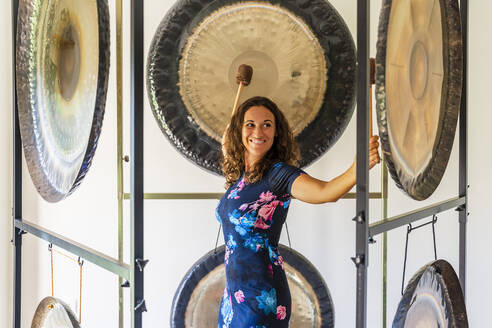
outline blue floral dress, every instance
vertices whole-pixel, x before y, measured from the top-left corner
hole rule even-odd
[[[291,298],[286,276],[284,270],[282,257],[278,251],[278,243],[282,227],[285,221],[291,198],[290,192],[292,183],[303,171],[295,167],[282,163],[275,163],[258,183],[246,184],[243,177],[228,189],[218,205],[216,211],[216,217],[222,225],[226,247],[225,257],[226,285],[219,310],[218,328],[227,328],[288,327],[291,311]]]

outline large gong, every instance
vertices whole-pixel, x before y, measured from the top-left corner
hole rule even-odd
[[[428,198],[438,186],[446,168],[452,148],[460,106],[462,82],[462,46],[460,16],[457,0],[385,0],[380,16],[376,63],[376,91],[379,131],[383,152],[387,160],[388,168],[397,185],[417,201]]]
[[[62,301],[56,298],[52,297],[45,297],[39,304],[37,308],[32,321],[31,328],[81,328],[77,320],[75,315],[72,311],[69,306]]]
[[[200,166],[215,173],[220,173],[219,157],[221,136],[229,122],[237,88],[235,75],[240,64],[250,65],[253,69],[253,77],[250,85],[244,89],[240,102],[254,96],[265,96],[276,102],[287,118],[301,150],[301,166],[307,165],[316,159],[335,143],[350,120],[354,106],[355,84],[355,47],[349,30],[335,9],[326,0],[250,1],[225,0],[197,1],[181,1],[177,2],[160,23],[150,48],[147,65],[147,86],[149,98],[154,115],[161,129],[171,142],[184,156]]]
[[[109,12],[106,0],[88,0],[84,1],[62,0],[55,1],[21,0],[19,4],[16,58],[17,91],[20,127],[25,156],[30,174],[36,188],[45,200],[55,202],[61,200],[74,191],[81,182],[90,167],[100,133],[103,117],[109,70]]]
[[[393,328],[435,327],[448,328],[468,328],[468,323],[464,299],[458,277],[450,264],[444,260],[438,260],[428,264],[419,270],[411,279],[406,288],[398,307],[393,323]]]
[[[196,327],[216,327],[219,308],[225,284],[225,271],[224,264],[225,246],[220,246],[216,252],[212,250],[195,263],[182,280],[174,297],[171,314],[171,328]],[[292,299],[292,312],[289,326],[293,328],[315,327],[320,328],[334,327],[334,309],[330,293],[323,279],[317,270],[304,256],[292,249],[283,245],[279,245],[279,250],[284,260],[284,264]]]

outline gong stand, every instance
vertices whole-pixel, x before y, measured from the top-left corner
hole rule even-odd
[[[368,176],[368,140],[369,130],[368,117],[369,97],[368,93],[369,75],[369,43],[370,37],[369,0],[359,0],[357,4],[357,61],[358,65],[357,80],[357,143],[357,155],[356,216],[354,220],[356,224],[356,253],[352,259],[356,267],[357,273],[356,328],[365,328],[367,319],[367,269],[369,262],[369,243],[375,235],[383,234],[383,319],[385,315],[385,297],[386,256],[387,242],[385,234],[389,231],[427,217],[433,216],[441,212],[455,208],[459,213],[459,277],[464,296],[466,291],[466,226],[468,213],[467,194],[467,77],[468,40],[468,0],[460,0],[460,5],[463,45],[463,74],[462,91],[459,121],[459,189],[456,197],[385,219],[386,209],[383,209],[383,219],[369,225],[368,211],[369,207],[368,198],[369,185]],[[385,319],[382,327],[386,326]]]
[[[19,6],[19,0],[12,0],[12,31],[13,103],[13,228],[14,233],[12,241],[14,247],[13,300],[13,328],[21,328],[21,277],[22,235],[28,233],[40,238],[100,267],[115,274],[126,281],[123,285],[128,286],[131,290],[130,296],[131,326],[135,328],[142,328],[142,313],[146,311],[143,286],[144,268],[147,262],[143,256],[144,235],[143,222],[143,101],[144,81],[143,67],[144,63],[143,50],[143,28],[144,24],[143,9],[143,1],[131,0],[131,17],[130,94],[130,118],[131,122],[130,133],[131,153],[130,174],[130,264],[123,263],[122,257],[115,259],[100,252],[23,219],[22,214],[22,145],[18,117],[16,79],[16,54],[17,14]],[[117,22],[121,27],[121,0],[116,0],[117,12],[120,16]],[[121,41],[117,50],[121,55]],[[117,32],[117,39],[121,40],[121,34]]]
[[[124,160],[131,161],[130,194],[123,194],[122,177],[118,176],[118,200],[130,199],[131,205],[131,264],[126,264],[109,257],[94,250],[22,219],[22,147],[19,126],[15,82],[13,89],[13,131],[14,135],[13,168],[13,219],[14,269],[13,328],[20,328],[21,306],[21,257],[22,235],[28,232],[116,274],[128,282],[121,285],[131,287],[131,299],[132,327],[142,327],[142,312],[146,311],[143,295],[143,270],[147,261],[143,259],[143,199],[220,199],[222,193],[211,193],[147,194],[143,193],[143,1],[131,1],[131,135],[131,157],[123,157],[118,147],[118,173]],[[459,128],[459,187],[458,196],[432,205],[386,219],[385,190],[381,193],[369,193],[368,169],[369,101],[369,0],[357,0],[357,60],[358,64],[357,89],[361,91],[357,95],[357,108],[366,110],[357,110],[357,179],[356,194],[351,194],[347,198],[356,198],[356,251],[353,260],[356,266],[357,278],[356,327],[366,327],[367,307],[367,286],[368,248],[369,243],[375,235],[383,234],[383,282],[386,275],[386,233],[391,230],[432,215],[454,208],[459,211],[460,235],[459,241],[460,257],[459,275],[462,288],[465,293],[467,202],[467,58],[468,0],[460,0],[464,54],[464,68]],[[368,219],[369,198],[383,198],[383,219],[369,226]],[[15,81],[15,49],[18,0],[12,0],[13,46],[12,50],[13,66],[13,81]],[[118,113],[118,136],[121,136],[121,117]],[[117,12],[121,13],[121,0],[117,0]],[[122,239],[119,223],[119,244]],[[387,286],[383,283],[383,295]],[[117,19],[117,25],[121,25],[121,20]],[[386,176],[383,172],[383,183]]]

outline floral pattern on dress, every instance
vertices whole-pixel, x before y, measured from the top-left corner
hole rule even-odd
[[[249,203],[245,203],[240,206],[238,210],[244,211],[248,211],[243,215],[252,215],[255,219],[253,226],[256,228],[265,230],[270,228],[273,215],[277,206],[280,205],[284,206],[284,202],[277,200],[277,196],[270,191],[266,191],[261,193],[258,200]]]
[[[265,314],[266,315],[271,314],[269,313],[276,314],[277,310],[277,300],[276,291],[273,287],[270,291],[263,290],[260,296],[256,296],[256,298],[258,302],[258,308],[263,310]]]
[[[237,244],[234,240],[233,236],[230,233],[229,236],[228,240],[226,244],[225,254],[224,257],[224,261],[226,265],[229,263],[229,259],[230,255],[232,255],[234,251],[237,247]]]
[[[245,185],[245,181],[243,177],[239,182],[237,186],[232,190],[231,191],[227,197],[229,199],[238,199],[241,197],[237,194],[240,192],[241,192]]]
[[[284,320],[286,316],[286,307],[284,306],[279,305],[277,308],[277,313],[276,311],[277,317],[277,319],[282,320]]]
[[[269,229],[273,223],[272,218],[276,208],[280,205],[285,208],[289,206],[290,198],[289,196],[285,206],[283,201],[277,200],[277,196],[270,191],[265,191],[260,194],[258,200],[249,203],[245,203],[240,206],[239,209],[234,209],[232,213],[229,213],[229,221],[235,225],[235,229],[244,240],[244,246],[256,252],[262,249],[269,249],[268,240],[265,230]],[[274,264],[277,257],[272,262]],[[254,228],[258,231],[253,232]]]
[[[282,256],[279,255],[278,249],[277,247],[269,246],[268,248],[269,252],[269,256],[270,260],[274,265],[279,266],[284,270],[284,261],[282,257]]]
[[[233,314],[232,302],[231,298],[228,294],[226,289],[224,289],[224,291],[222,303],[221,310],[220,309],[223,319],[223,326],[218,328],[229,328],[233,318]]]
[[[242,290],[237,290],[239,291],[236,291],[234,295],[237,302],[239,304],[243,302],[244,302],[245,298],[244,294]]]

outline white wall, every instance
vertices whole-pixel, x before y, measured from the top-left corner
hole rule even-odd
[[[11,263],[12,259],[10,242],[11,228],[11,178],[11,146],[12,140],[10,127],[11,123],[12,94],[11,87],[12,74],[10,62],[11,62],[11,48],[7,46],[5,51],[0,51],[0,75],[2,79],[0,90],[0,99],[2,99],[0,107],[0,180],[0,261],[3,265],[0,266],[0,306],[0,327],[7,327],[8,325],[12,307],[11,305],[12,285]],[[11,44],[11,33],[10,1],[1,1],[0,8],[1,18],[5,27],[0,32],[0,39],[6,45]]]
[[[492,134],[487,126],[492,117],[487,99],[491,83],[489,59],[492,55],[491,36],[483,32],[488,27],[486,14],[492,10],[492,5],[489,1],[470,2],[469,172],[470,194],[470,216],[468,235],[468,287],[467,304],[471,327],[487,327],[485,315],[492,304],[486,297],[492,290],[484,278],[492,267],[487,261],[490,224],[487,203],[487,187],[492,181],[492,176],[488,171]],[[151,260],[146,268],[145,293],[149,312],[144,314],[145,327],[168,326],[169,312],[175,290],[185,273],[194,262],[213,247],[218,226],[213,214],[217,202],[210,200],[178,201],[145,201],[145,257]],[[105,122],[93,166],[79,189],[65,201],[55,204],[47,204],[36,193],[26,169],[24,177],[24,217],[46,227],[115,257],[117,252],[116,174],[115,59],[113,55]],[[354,224],[350,219],[355,213],[355,201],[342,199],[339,203],[313,206],[293,201],[288,220],[293,247],[304,255],[319,269],[329,286],[335,305],[337,327],[354,327],[355,297],[355,270],[350,258],[354,253]],[[196,167],[181,156],[162,135],[151,113],[149,105],[145,101],[145,192],[222,192],[222,180]],[[87,262],[84,266],[83,305],[83,327],[117,327],[117,278]],[[36,306],[41,298],[50,294],[49,275],[49,255],[46,243],[28,235],[24,239],[23,258],[22,326],[28,327]],[[10,176],[11,124],[10,113],[11,103],[10,52],[1,52],[0,57],[1,91],[4,111],[0,112],[1,153],[0,166],[0,213],[8,218],[10,214],[11,191]],[[390,180],[389,214],[393,215],[454,196],[457,192],[457,141],[449,165],[440,187],[430,199],[424,202],[413,202],[398,190]],[[344,170],[351,162],[355,149],[355,119],[336,145],[321,159],[306,170],[314,176],[328,179]],[[405,227],[389,233],[388,321],[391,322],[399,300],[404,246]],[[0,262],[9,264],[0,268],[0,290],[8,291],[0,295],[0,326],[9,326],[11,321],[11,272],[10,219],[1,220]],[[381,298],[380,293],[381,241],[377,237],[378,242],[370,247],[368,327],[381,327]],[[76,309],[78,294],[78,274],[76,265],[61,256],[55,255],[55,294]],[[453,211],[439,215],[437,227],[438,256],[445,258],[457,268],[458,258],[457,238],[458,234],[457,215]],[[431,230],[426,229],[412,233],[409,245],[409,261],[407,267],[407,281],[416,270],[432,258]],[[157,26],[173,1],[147,0],[145,4],[145,46],[147,50]],[[337,0],[331,2],[344,18],[355,37],[356,23],[356,1]],[[372,57],[374,54],[380,2],[374,0],[371,9]],[[124,60],[128,68],[129,12],[125,6],[125,28]],[[371,191],[379,191],[380,171],[376,169],[371,172]],[[371,204],[371,222],[380,216],[380,201],[372,200]],[[4,21],[10,21],[10,4],[2,1],[0,11]],[[124,78],[124,105],[128,104],[129,76],[126,70]],[[10,28],[1,32],[6,44],[10,44]],[[128,114],[125,118],[126,147],[128,153]],[[112,29],[114,25],[114,8],[111,2]],[[127,255],[129,247],[127,232],[125,240]],[[127,166],[126,173],[126,191],[129,183]],[[112,36],[112,54],[116,53]],[[288,243],[284,234],[280,241]]]

